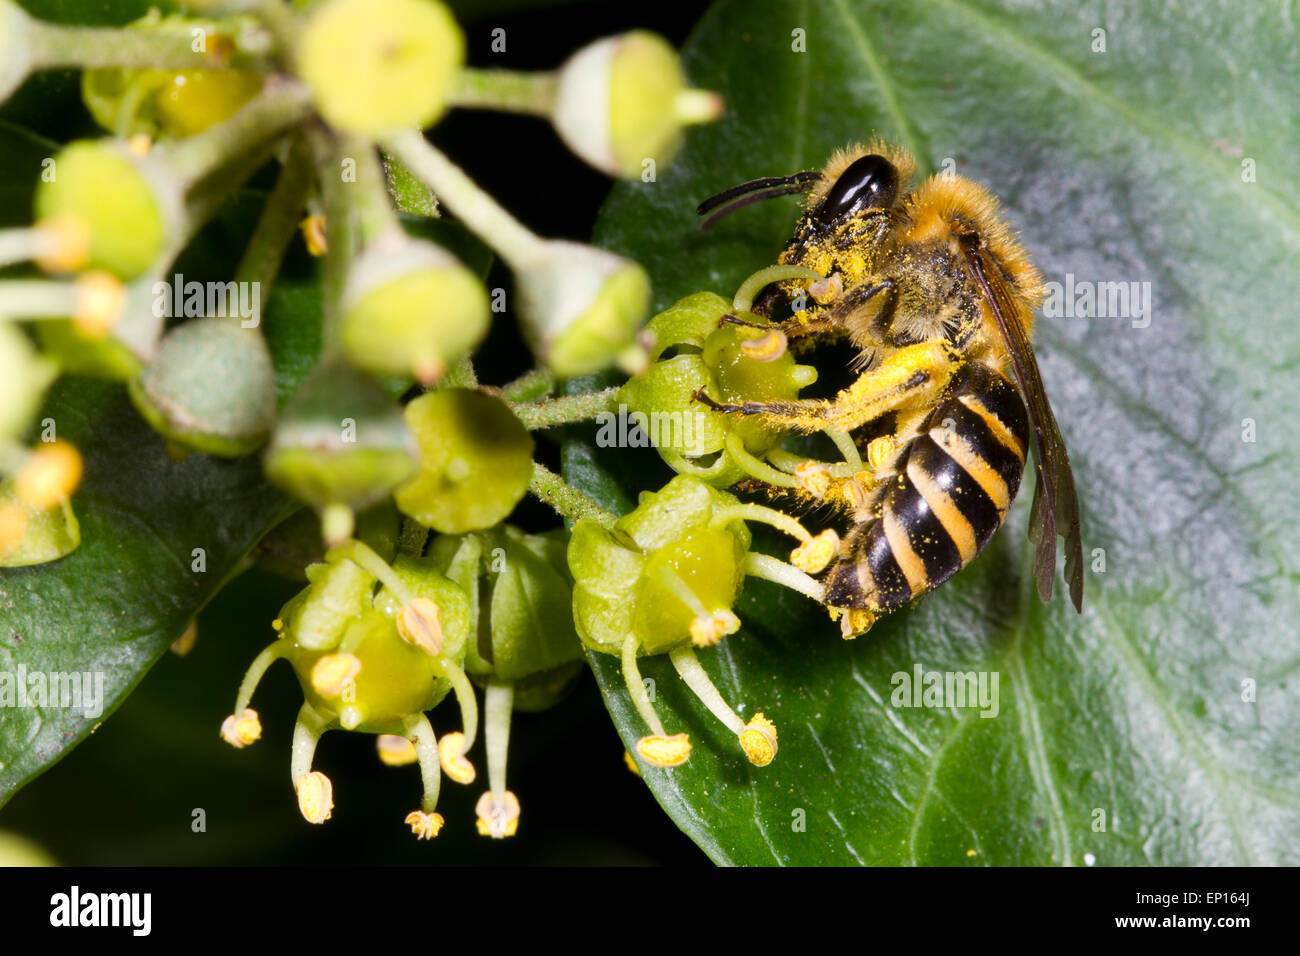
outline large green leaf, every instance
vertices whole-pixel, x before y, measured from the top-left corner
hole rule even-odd
[[[257,457],[230,462],[196,454],[178,462],[166,455],[163,442],[140,420],[121,387],[77,378],[60,380],[41,415],[54,421],[59,437],[77,444],[86,459],[86,476],[73,501],[82,529],[82,545],[67,558],[38,567],[0,570],[0,676],[27,684],[33,705],[0,706],[0,805],[27,781],[64,755],[110,714],[201,608],[235,572],[249,549],[271,524],[288,513],[285,500],[263,482]],[[78,686],[95,690],[76,707],[37,696],[39,685],[48,688],[54,675],[82,675]]]
[[[1153,310],[1148,328],[1120,318],[1040,318],[1037,338],[1041,369],[1068,443],[1082,498],[1088,575],[1084,614],[1078,617],[1061,594],[1045,605],[1033,593],[1024,501],[976,564],[927,599],[847,644],[815,605],[755,581],[738,607],[747,629],[701,657],[726,698],[778,721],[781,753],[767,769],[749,768],[728,735],[683,691],[665,660],[646,661],[670,732],[689,729],[697,747],[688,765],[645,773],[650,788],[679,825],[720,863],[1247,864],[1300,862],[1300,754],[1296,740],[1300,549],[1293,469],[1298,441],[1300,211],[1292,188],[1300,79],[1296,28],[1284,6],[1191,2],[1171,11],[1137,3],[829,0],[817,3],[723,0],[703,20],[684,52],[694,82],[726,93],[727,118],[692,133],[687,150],[653,182],[618,186],[604,211],[595,238],[642,261],[656,278],[658,307],[701,288],[730,293],[746,274],[772,261],[797,215],[793,198],[749,208],[702,235],[692,210],[698,201],[738,181],[818,166],[834,148],[879,132],[911,147],[928,173],[946,165],[993,188],[1050,280],[1150,282]],[[975,709],[893,707],[894,676],[915,669],[998,674],[1001,709],[987,720]],[[613,505],[636,489],[601,470],[635,451],[569,447],[577,481]],[[596,663],[607,701],[629,746],[643,732],[611,658]],[[805,31],[807,53],[792,52],[794,29]]]

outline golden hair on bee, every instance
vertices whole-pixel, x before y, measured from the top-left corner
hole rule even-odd
[[[907,226],[902,232],[902,242],[921,244],[951,237],[953,223],[964,223],[979,234],[981,242],[1001,269],[1010,287],[1026,306],[1026,314],[1021,317],[1027,333],[1032,331],[1033,311],[1046,296],[1047,291],[1042,274],[1032,262],[1017,235],[1006,223],[996,197],[985,187],[962,176],[940,173],[927,178],[906,199]]]

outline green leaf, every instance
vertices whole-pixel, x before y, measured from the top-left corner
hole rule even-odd
[[[1033,593],[1025,491],[1006,527],[973,565],[931,596],[849,644],[812,602],[751,581],[738,610],[747,628],[700,657],[728,701],[776,720],[781,751],[768,768],[750,768],[729,734],[688,696],[664,659],[646,661],[669,732],[690,731],[696,750],[686,766],[645,772],[648,786],[677,823],[718,862],[757,864],[1292,864],[1300,861],[1300,753],[1294,745],[1300,604],[1300,512],[1291,465],[1300,435],[1300,325],[1296,321],[1300,211],[1292,190],[1300,72],[1249,64],[1295,64],[1296,28],[1282,8],[1193,1],[1175,16],[1135,2],[1098,6],[980,0],[778,2],[723,0],[703,20],[684,51],[693,82],[726,94],[726,119],[692,132],[687,150],[652,183],[619,184],[601,216],[596,241],[640,260],[656,279],[656,307],[706,288],[729,296],[746,275],[774,260],[797,215],[795,199],[777,199],[742,211],[703,234],[692,210],[701,199],[740,181],[820,166],[834,148],[881,133],[912,148],[925,173],[949,167],[992,188],[1050,281],[1149,282],[1151,319],[1040,317],[1038,359],[1068,445],[1082,499],[1087,587],[1082,617],[1059,594],[1045,605]],[[999,711],[985,719],[978,708],[894,706],[895,688],[919,666],[926,672],[986,672],[999,678]],[[640,479],[614,481],[601,467],[642,453],[573,443],[565,457],[584,463],[570,477],[610,504],[665,480],[643,456]],[[629,747],[645,732],[621,686],[616,659],[595,662],[608,704]],[[805,31],[807,53],[793,52],[794,29]],[[1102,27],[1107,52],[1092,52]],[[766,538],[776,554],[791,543]]]
[[[85,479],[72,501],[81,525],[82,543],[69,557],[33,568],[0,570],[0,700],[10,705],[0,707],[0,805],[20,787],[60,758],[110,714],[219,588],[236,572],[247,552],[266,530],[293,509],[263,482],[257,457],[228,462],[197,454],[175,462],[130,405],[123,387],[68,377],[57,383],[41,415],[54,421],[58,436],[75,444],[85,457]],[[77,708],[38,698],[38,685],[48,687],[52,675],[83,675],[80,686],[97,688]],[[20,704],[18,686],[25,671],[30,706]]]

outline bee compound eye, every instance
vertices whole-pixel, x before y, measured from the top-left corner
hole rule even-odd
[[[886,207],[892,204],[897,193],[898,183],[898,170],[885,158],[874,153],[860,158],[847,167],[828,191],[814,214],[814,218],[825,225],[831,225],[865,209]]]

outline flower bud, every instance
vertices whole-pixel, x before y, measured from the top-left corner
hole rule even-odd
[[[558,133],[572,150],[591,165],[611,176],[631,178],[641,175],[645,160],[666,164],[679,150],[687,124],[710,122],[720,117],[724,106],[718,94],[687,88],[679,57],[663,37],[644,31],[634,31],[594,42],[573,55],[561,70],[553,119]]]
[[[88,266],[105,270],[125,280],[141,275],[160,258],[170,237],[178,233],[182,214],[182,186],[160,163],[149,156],[136,155],[118,141],[79,140],[68,145],[54,158],[54,178],[39,182],[34,202],[37,222],[76,217],[85,223],[89,240]]]
[[[338,359],[323,359],[282,410],[263,464],[270,481],[306,503],[322,509],[336,501],[358,511],[382,500],[416,471],[415,442],[396,403],[369,377]]]
[[[643,323],[649,307],[650,283],[647,273],[634,262],[599,248],[561,240],[547,240],[541,245],[542,253],[530,267],[516,270],[524,332],[536,354],[561,378],[596,372],[611,365],[634,344],[634,336]]]
[[[204,453],[232,457],[248,454],[266,442],[274,425],[276,412],[276,389],[274,368],[261,333],[226,318],[201,318],[179,325],[164,336],[154,360],[128,387],[133,404],[156,431],[166,437]]]
[[[407,405],[404,418],[419,445],[419,473],[393,495],[399,508],[422,524],[444,533],[459,533],[494,526],[508,515],[526,492],[532,475],[533,440],[527,430],[501,399],[474,390],[445,388],[419,396]]]
[[[343,298],[340,338],[354,364],[370,373],[413,377],[427,384],[437,381],[450,364],[472,351],[486,332],[491,318],[487,293],[480,279],[442,248],[426,241],[409,239],[399,232],[385,235],[369,246],[353,264]]]
[[[326,0],[311,11],[298,42],[297,71],[311,89],[318,111],[333,125],[348,132],[371,135],[406,127],[426,127],[443,112],[453,82],[464,61],[465,46],[462,32],[446,6],[434,0]]]

